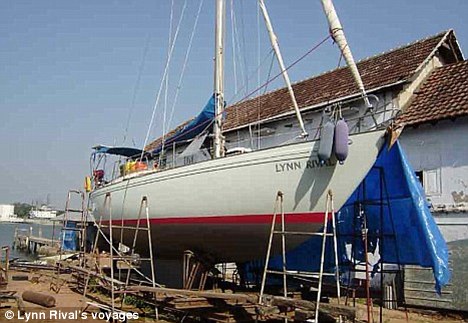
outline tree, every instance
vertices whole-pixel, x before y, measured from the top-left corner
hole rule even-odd
[[[15,204],[14,202],[14,211],[17,216],[23,218],[28,217],[28,215],[31,209],[32,209],[32,205],[25,203],[16,202]]]

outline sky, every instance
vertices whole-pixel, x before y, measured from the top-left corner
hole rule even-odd
[[[174,0],[171,19],[171,0],[33,1],[0,1],[0,123],[0,203],[46,201],[47,194],[55,207],[63,208],[68,189],[83,188],[84,177],[89,174],[89,158],[92,146],[97,144],[122,145],[142,148],[163,77],[168,54],[170,33],[175,40],[168,69],[167,91],[163,88],[149,135],[150,140],[160,136],[163,130],[173,127],[198,113],[212,94],[213,78],[214,0],[203,0],[197,26],[196,21],[200,0]],[[468,0],[395,0],[391,1],[371,0],[335,0],[335,4],[356,61],[449,29],[454,29],[462,51],[468,51]],[[271,65],[270,45],[263,21],[259,16],[255,0],[234,0],[232,10],[228,0],[226,28],[226,98],[229,104],[242,98],[279,71],[276,64]],[[267,0],[267,5],[287,66],[328,36],[328,28],[319,0]],[[338,67],[339,58],[338,48],[328,40],[290,70],[291,80],[298,81]],[[182,81],[178,87],[186,53],[193,32],[193,42]],[[267,90],[282,87],[283,83],[275,82]]]

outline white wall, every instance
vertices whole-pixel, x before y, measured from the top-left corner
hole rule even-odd
[[[8,219],[9,217],[14,215],[14,205],[10,205],[5,204],[1,205],[0,206],[0,219]]]
[[[408,156],[409,160],[415,171],[424,171],[424,183],[426,194],[436,209],[443,208],[454,208],[463,209],[463,204],[468,205],[468,118],[464,118],[453,121],[443,121],[439,122],[434,125],[427,124],[416,128],[405,128],[400,138],[400,141]]]
[[[417,128],[406,128],[399,139],[415,171],[423,171],[424,188],[427,196],[432,204],[434,217],[446,241],[450,242],[468,239],[468,118],[461,118],[454,121],[445,121],[439,122],[434,125],[424,125]]]
[[[228,149],[236,147],[241,147],[250,148],[254,150],[273,147],[293,142],[301,133],[295,113],[280,120],[266,122],[260,125],[254,125],[225,133],[226,139],[226,146]],[[358,100],[342,108],[342,115],[348,123],[351,133],[356,133],[361,131],[365,131],[373,127],[374,123],[370,115],[364,115],[366,111],[362,100]],[[375,117],[379,124],[393,117],[398,112],[397,101],[391,91],[378,93],[378,104],[373,98],[370,103],[375,104],[376,110]],[[305,127],[309,135],[309,139],[319,139],[319,133],[318,129],[321,125],[323,115],[322,111],[311,111],[302,113]]]

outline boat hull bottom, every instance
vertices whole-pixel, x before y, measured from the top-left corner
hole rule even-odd
[[[243,262],[265,258],[272,223],[236,224],[208,224],[196,223],[194,224],[151,224],[151,230],[153,255],[156,260],[182,260],[184,251],[189,250],[210,259],[215,263],[228,262]],[[286,231],[297,231],[316,232],[323,227],[323,223],[316,222],[312,223],[294,223],[286,224]],[[141,255],[149,256],[149,251],[147,231],[139,230],[136,249]],[[311,236],[299,235],[286,235],[286,249],[291,250],[307,240]],[[123,229],[123,242],[126,246],[132,247],[135,230]],[[272,246],[272,255],[281,254],[281,234],[275,234]],[[121,231],[117,223],[112,232],[114,242],[120,241]],[[102,243],[104,239],[101,239],[100,249],[105,250],[110,247]],[[281,225],[277,223],[276,230],[280,230]],[[129,227],[135,224],[124,224]],[[105,234],[109,235],[108,228]],[[146,228],[145,224],[141,227]]]

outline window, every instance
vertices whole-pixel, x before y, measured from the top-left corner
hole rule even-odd
[[[422,186],[423,186],[423,172],[422,170],[420,171],[415,171],[415,174]]]
[[[441,180],[440,169],[435,169],[431,170],[424,170],[416,171],[415,174],[419,180],[427,196],[433,196],[441,194]]]

